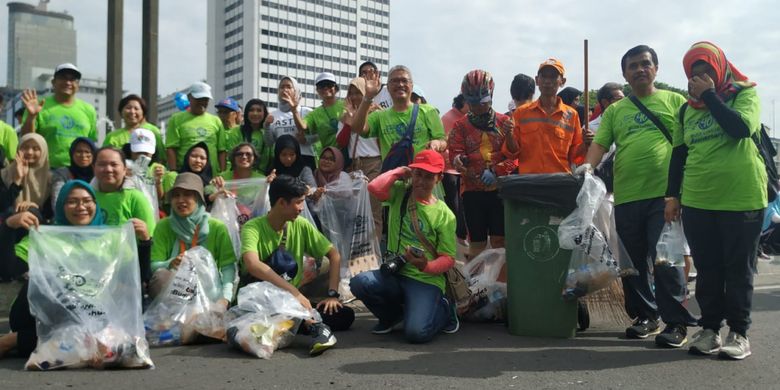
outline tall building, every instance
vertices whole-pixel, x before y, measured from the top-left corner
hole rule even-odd
[[[389,38],[390,0],[209,0],[207,49],[208,53],[208,83],[212,85],[215,100],[230,96],[242,102],[257,96],[273,107],[277,107],[277,88],[280,77],[294,76],[301,86],[304,105],[316,106],[319,101],[314,85],[315,74],[326,71],[334,73],[341,87],[341,96],[345,95],[348,82],[357,75],[357,66],[367,60],[375,62],[385,76],[389,66]]]
[[[14,89],[30,88],[41,73],[51,73],[53,68],[58,64],[68,62],[77,64],[77,55],[76,32],[74,28],[74,20],[72,16],[64,13],[48,11],[46,7],[48,0],[41,0],[38,6],[17,2],[8,2],[8,63],[7,86]]]

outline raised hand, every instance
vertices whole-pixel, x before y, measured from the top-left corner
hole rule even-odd
[[[264,128],[269,128],[272,123],[273,123],[274,119],[273,115],[269,114],[266,118],[263,125]]]
[[[43,109],[44,100],[38,100],[37,91],[30,89],[25,89],[22,94],[22,101],[25,108],[29,115],[34,116],[38,115]]]
[[[298,105],[298,101],[294,94],[292,93],[288,90],[284,90],[282,93],[281,97],[280,97],[282,101],[287,103],[291,108],[296,109],[297,109]]]
[[[365,92],[364,99],[372,99],[377,96],[381,88],[381,84],[378,73],[368,73],[364,78],[366,81]]]

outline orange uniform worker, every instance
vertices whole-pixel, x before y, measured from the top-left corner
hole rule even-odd
[[[583,135],[578,115],[575,109],[563,103],[557,95],[558,89],[566,83],[564,65],[557,59],[551,58],[540,64],[536,78],[536,83],[540,91],[539,99],[515,110],[513,114],[514,126],[513,131],[509,133],[502,148],[503,153],[510,159],[518,158],[518,172],[522,174],[535,173],[570,173],[572,164],[582,164],[588,147],[593,138],[593,133],[589,131]]]

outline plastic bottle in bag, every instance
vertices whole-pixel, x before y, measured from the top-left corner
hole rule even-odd
[[[684,241],[685,239],[681,223],[677,221],[673,221],[669,223],[666,223],[657,243],[656,248],[656,254],[655,265],[664,266],[684,266]]]

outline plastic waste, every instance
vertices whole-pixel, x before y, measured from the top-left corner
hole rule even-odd
[[[666,266],[681,267],[685,265],[684,254],[685,238],[682,225],[679,221],[673,221],[665,224],[656,246],[656,252],[655,265]]]

